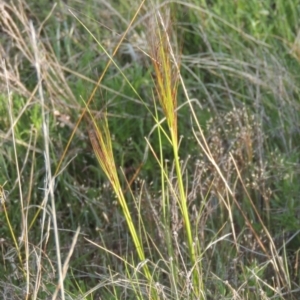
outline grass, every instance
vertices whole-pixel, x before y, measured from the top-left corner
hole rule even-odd
[[[299,261],[300,238],[299,231],[299,89],[297,85],[299,70],[299,10],[295,1],[241,1],[235,2],[213,1],[178,1],[154,3],[150,1],[111,2],[96,0],[70,2],[68,7],[62,2],[52,6],[49,2],[17,0],[11,3],[0,1],[0,48],[2,60],[0,75],[0,195],[1,295],[3,299],[298,299],[300,294]]]

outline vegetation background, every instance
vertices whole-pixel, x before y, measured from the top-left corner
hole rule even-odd
[[[0,296],[5,299],[300,299],[299,255],[300,247],[300,102],[299,98],[300,20],[300,2],[296,0],[183,1],[93,0],[50,1],[46,0],[0,0],[0,201],[0,244],[1,248],[0,279]]]

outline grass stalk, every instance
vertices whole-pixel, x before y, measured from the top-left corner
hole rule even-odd
[[[162,141],[162,134],[166,135],[161,126],[159,119],[157,108],[155,101],[154,102],[155,114],[156,118],[155,119],[157,126],[157,130],[159,145],[159,158],[157,158],[159,164],[161,180],[161,196],[162,202],[163,216],[164,232],[166,241],[166,245],[169,258],[171,273],[172,274],[171,279],[171,284],[174,295],[177,295],[177,291],[176,284],[178,278],[176,270],[176,264],[174,260],[174,250],[172,246],[172,240],[171,219],[172,217],[169,209],[171,204],[170,203],[170,195],[169,191],[170,183],[167,179],[168,179],[167,174],[167,167],[166,163],[164,159],[164,155]],[[150,144],[148,144],[153,154],[156,156]],[[167,180],[167,185],[165,183]]]
[[[201,270],[201,261],[197,261],[191,226],[188,209],[186,194],[182,176],[179,153],[178,133],[177,120],[177,94],[180,70],[173,51],[167,26],[170,25],[162,19],[168,19],[168,16],[163,18],[159,12],[157,12],[153,33],[151,42],[152,52],[152,60],[154,68],[156,83],[156,89],[157,95],[165,116],[170,134],[171,144],[173,151],[175,167],[179,192],[178,199],[178,203],[184,222],[185,231],[187,239],[190,257],[193,267],[192,275],[195,291],[198,297],[202,298],[203,285],[202,280],[199,276],[199,270]]]
[[[46,173],[45,180],[45,197],[46,201],[44,202],[46,206],[49,199],[50,200],[51,206],[51,214],[54,231],[58,271],[58,290],[60,290],[61,298],[63,300],[65,299],[64,280],[62,264],[60,243],[59,232],[57,221],[56,207],[54,193],[55,180],[55,176],[52,175],[51,167],[50,146],[49,119],[45,111],[45,106],[46,104],[44,96],[44,92],[42,84],[42,77],[41,68],[42,60],[39,49],[35,30],[31,21],[30,26],[32,42],[34,52],[36,73],[37,73],[38,85],[38,91],[41,108],[42,122],[42,130],[44,138],[45,164]],[[56,298],[56,293],[52,297],[53,300],[57,299]]]
[[[8,76],[4,60],[2,62],[2,66],[4,70],[5,74],[7,91],[8,99],[8,109],[10,120],[10,124],[12,132],[13,148],[16,167],[17,177],[17,181],[19,189],[19,193],[21,210],[21,240],[24,244],[25,252],[25,269],[23,266],[23,257],[21,253],[21,246],[17,240],[11,223],[8,214],[5,204],[6,199],[5,192],[2,186],[0,186],[0,202],[2,203],[5,215],[6,220],[17,251],[17,255],[20,263],[22,267],[22,271],[23,275],[26,280],[26,295],[29,295],[29,278],[28,259],[29,255],[28,242],[28,234],[27,221],[24,206],[24,202],[22,190],[21,175],[18,159],[14,126],[12,95],[10,92],[8,81]]]
[[[143,268],[144,274],[150,285],[151,285],[152,280],[150,272],[146,263],[144,263],[146,259],[142,244],[134,224],[119,180],[113,152],[112,148],[112,144],[106,112],[103,114],[102,119],[99,126],[90,111],[88,107],[87,108],[92,121],[92,129],[89,130],[89,135],[95,155],[100,166],[103,171],[111,184],[112,187],[120,205],[125,218],[138,255],[140,261],[143,263]]]

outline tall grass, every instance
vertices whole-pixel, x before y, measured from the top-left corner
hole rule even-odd
[[[299,160],[299,108],[297,80],[298,68],[297,6],[291,1],[242,1],[236,2],[213,1],[163,2],[156,4],[145,1],[112,3],[99,1],[71,2],[69,8],[62,3],[43,9],[38,19],[39,3],[20,0],[10,3],[0,1],[0,22],[2,31],[0,53],[6,60],[1,64],[0,101],[0,200],[1,246],[0,283],[3,299],[195,299],[299,299],[299,206],[298,202]],[[126,15],[129,4],[136,8]]]

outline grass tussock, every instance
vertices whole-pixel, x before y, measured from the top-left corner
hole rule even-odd
[[[292,2],[278,1],[226,3],[222,1],[182,2],[144,2],[71,1],[67,4],[20,0],[8,2],[0,0],[0,188],[0,242],[1,248],[0,287],[2,299],[248,299],[298,299],[300,294],[299,259],[300,240],[299,229],[299,89],[297,85],[299,71],[297,6]]]

